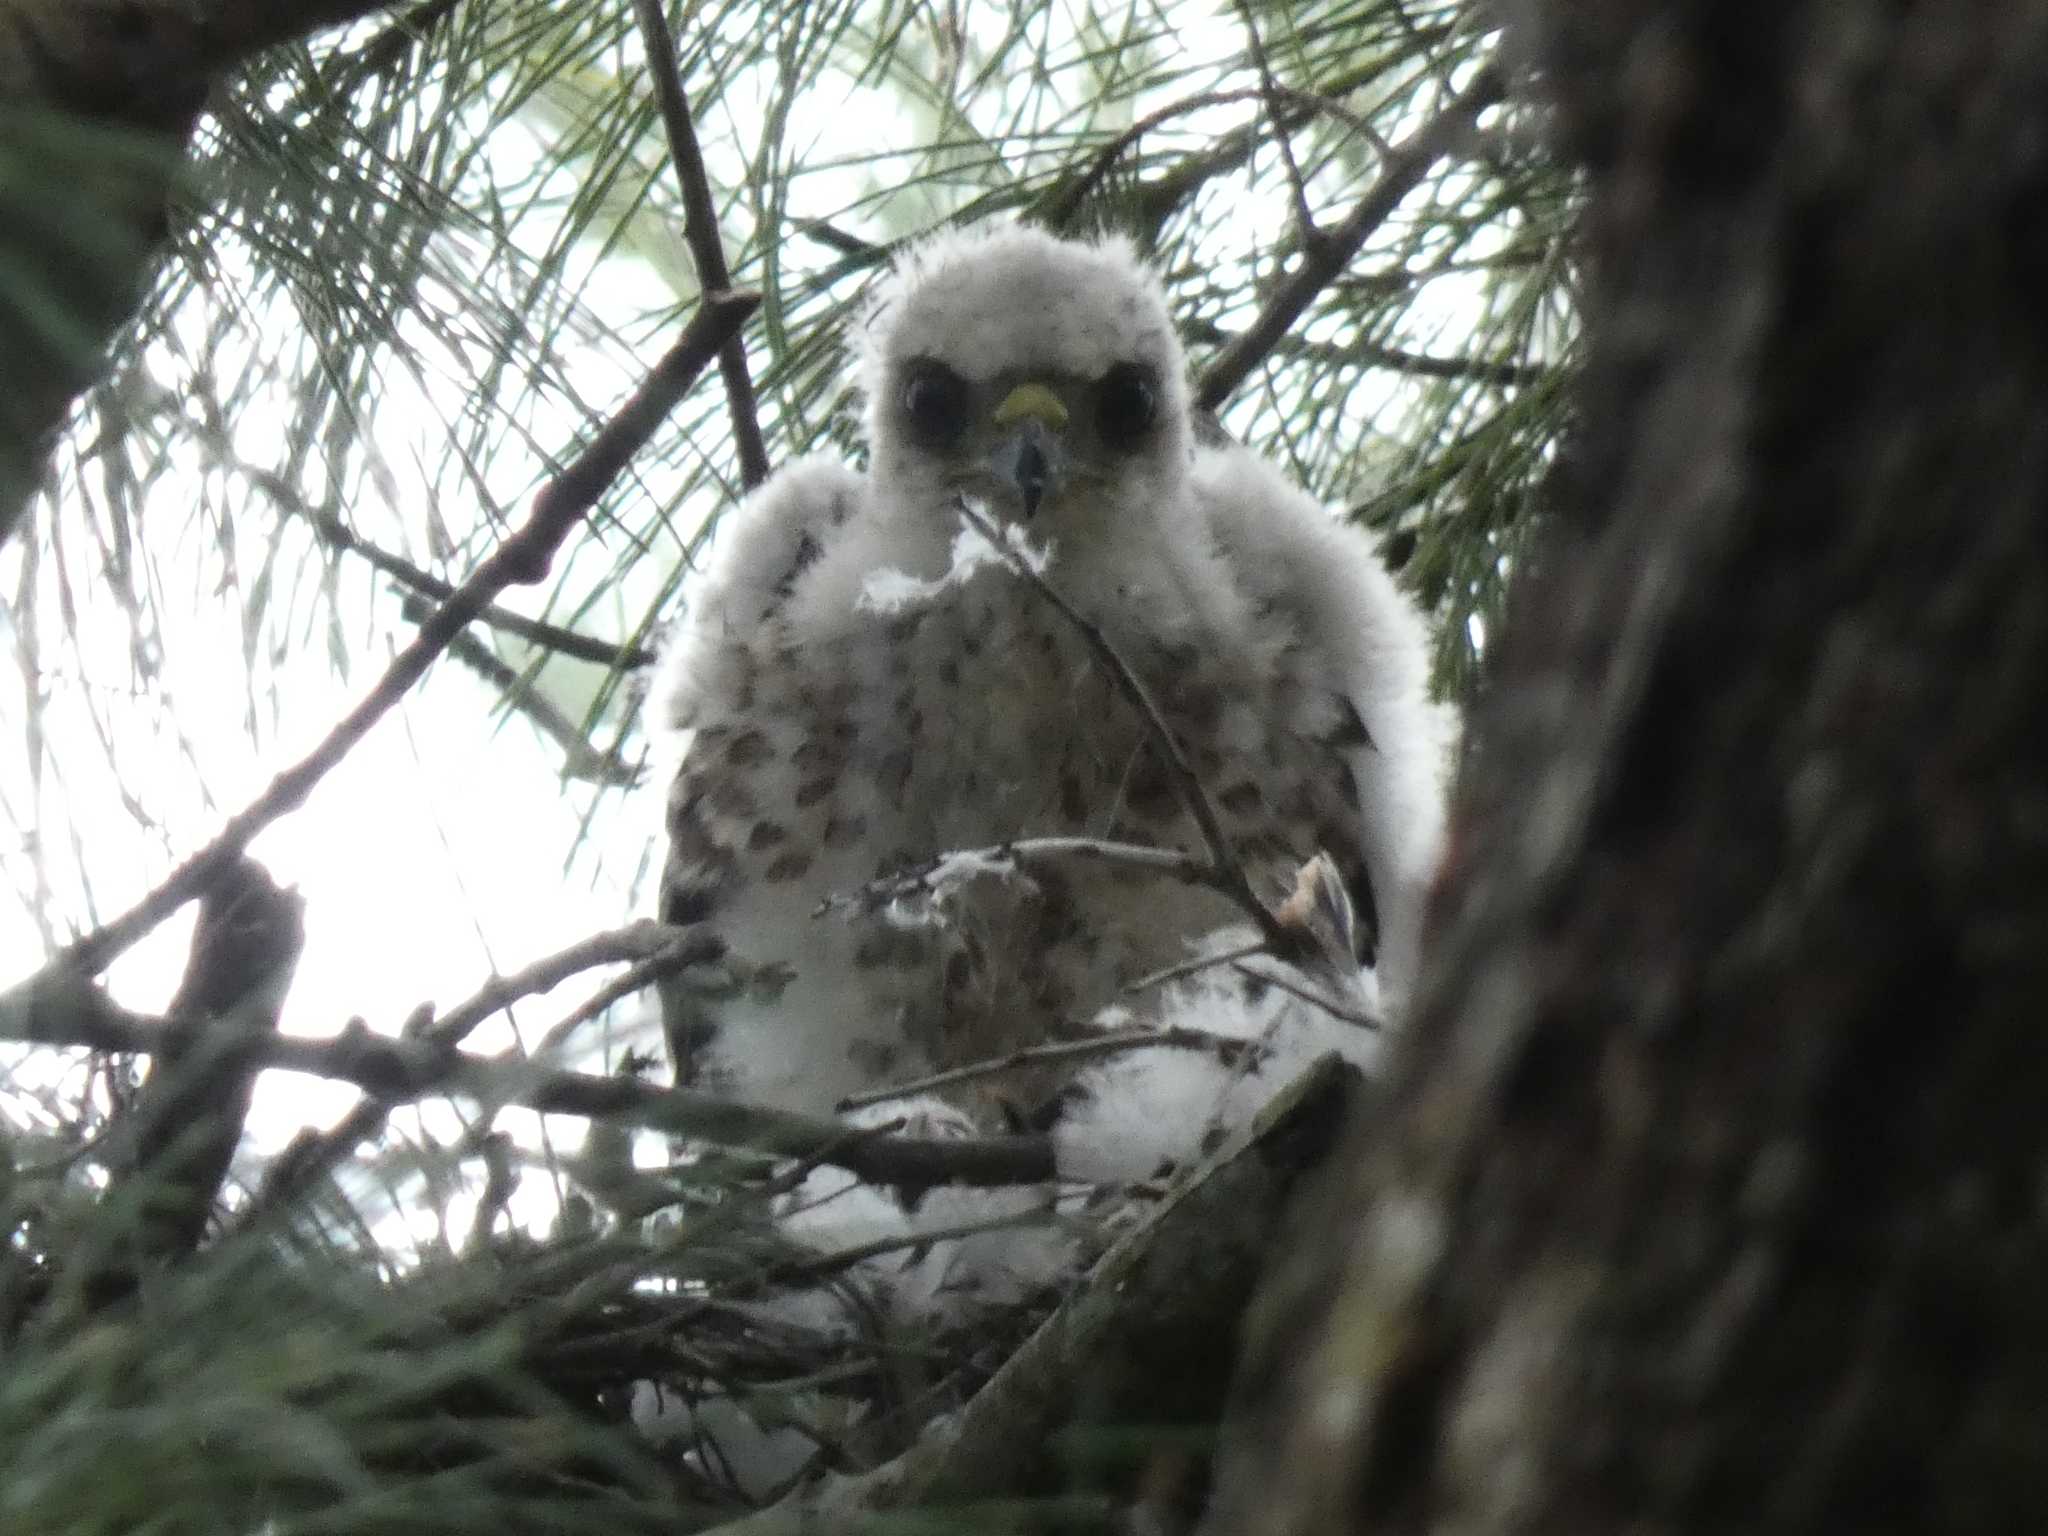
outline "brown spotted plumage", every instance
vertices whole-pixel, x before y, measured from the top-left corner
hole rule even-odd
[[[664,724],[686,734],[670,805],[661,915],[718,927],[739,969],[731,986],[676,986],[663,1000],[680,1076],[761,1101],[819,1112],[848,1092],[1032,1045],[1117,1000],[1125,982],[1174,962],[1243,916],[1215,893],[1126,868],[1079,864],[1033,879],[973,873],[920,907],[842,901],[882,875],[954,851],[1055,834],[1201,849],[1155,736],[1071,624],[965,526],[961,499],[1018,533],[1051,584],[1091,620],[1153,693],[1261,893],[1279,904],[1320,849],[1378,929],[1367,953],[1390,1000],[1405,988],[1438,827],[1446,722],[1426,698],[1423,626],[1365,543],[1247,451],[1194,442],[1183,358],[1156,283],[1120,244],[1068,244],[1025,229],[942,235],[899,263],[856,333],[868,402],[869,472],[807,459],[780,474],[729,519],[715,567],[698,587],[659,695]],[[991,1126],[1020,1110],[1017,1081],[997,1078],[960,1099]]]

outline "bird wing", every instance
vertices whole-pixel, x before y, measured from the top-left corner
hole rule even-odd
[[[1256,610],[1277,617],[1292,636],[1281,663],[1297,670],[1317,733],[1348,767],[1359,821],[1359,849],[1330,851],[1362,857],[1370,890],[1353,893],[1378,929],[1377,966],[1382,996],[1404,994],[1414,966],[1424,895],[1435,866],[1442,835],[1442,789],[1455,717],[1428,697],[1428,642],[1423,620],[1360,531],[1340,523],[1272,466],[1247,450],[1223,446],[1197,451],[1193,489],[1211,538]]]
[[[765,663],[774,656],[786,605],[802,575],[858,513],[868,492],[863,477],[839,462],[809,457],[784,468],[731,513],[664,663],[655,698],[655,719],[672,732],[687,733],[665,806],[667,847],[656,908],[661,922],[682,925],[716,922],[725,917],[744,862],[780,873],[760,812],[767,775],[785,771],[798,743],[780,741],[774,721],[755,726]],[[687,1079],[709,1025],[696,986],[679,979],[661,987],[664,1023],[679,1079]]]
[[[693,601],[667,655],[655,690],[658,724],[670,730],[691,730],[704,710],[732,699],[737,686],[731,671],[739,648],[760,629],[777,621],[800,575],[821,557],[828,543],[855,515],[868,493],[863,477],[840,462],[814,456],[798,460],[776,474],[730,514],[719,531],[711,565],[694,587]]]

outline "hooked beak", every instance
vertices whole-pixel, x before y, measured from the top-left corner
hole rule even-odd
[[[1012,390],[995,410],[993,421],[1001,434],[988,462],[997,478],[1017,489],[1025,520],[1032,518],[1041,505],[1056,498],[1065,476],[1066,456],[1063,432],[1069,419],[1066,407],[1051,389],[1040,383],[1025,383]]]

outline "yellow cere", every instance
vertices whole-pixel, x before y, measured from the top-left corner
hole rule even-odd
[[[1054,431],[1064,429],[1070,417],[1066,406],[1051,389],[1042,383],[1028,382],[1015,387],[1001,402],[992,418],[998,427],[1007,427],[1025,419],[1034,419]]]

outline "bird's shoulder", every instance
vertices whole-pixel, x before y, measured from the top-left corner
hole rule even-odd
[[[1430,698],[1430,639],[1422,613],[1389,571],[1365,531],[1342,523],[1278,469],[1246,449],[1206,448],[1197,453],[1193,492],[1210,539],[1253,607],[1286,632],[1284,663],[1307,699],[1337,702],[1331,746],[1340,747],[1350,771],[1373,889],[1353,896],[1371,909],[1381,930],[1379,978],[1385,1006],[1394,1007],[1412,976],[1423,895],[1440,846],[1443,790],[1458,732],[1456,711]]]
[[[859,525],[868,500],[869,484],[861,473],[837,459],[817,454],[796,460],[776,473],[728,515],[728,525],[720,530],[713,560],[699,587],[693,612],[731,624],[757,624],[773,618],[789,598],[799,580],[849,526]]]
[[[1252,608],[1284,626],[1294,646],[1352,686],[1366,682],[1370,694],[1416,696],[1427,693],[1427,629],[1415,604],[1400,588],[1364,531],[1340,521],[1277,467],[1246,448],[1230,445],[1201,448],[1195,456],[1190,488],[1203,530]]]
[[[693,726],[707,701],[743,689],[752,670],[749,654],[778,628],[800,583],[850,529],[864,523],[870,488],[863,474],[836,459],[817,454],[790,462],[726,514],[713,540],[709,559],[692,586],[689,606],[671,636],[652,696],[656,726],[672,730]]]

